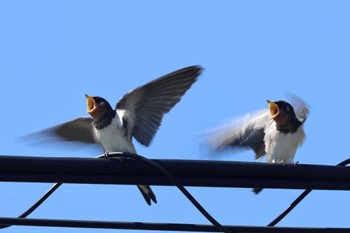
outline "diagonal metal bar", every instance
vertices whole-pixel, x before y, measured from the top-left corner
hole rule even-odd
[[[312,191],[313,190],[309,189],[307,190],[306,190],[291,203],[289,207],[285,210],[271,222],[266,226],[274,226],[278,223],[294,209],[306,196],[312,192]],[[345,166],[349,164],[350,164],[350,159],[347,159],[336,165],[339,166]]]

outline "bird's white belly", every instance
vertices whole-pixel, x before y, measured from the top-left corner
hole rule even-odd
[[[305,135],[302,127],[299,127],[295,133],[282,133],[276,130],[271,131],[273,132],[265,135],[266,149],[267,158],[266,159],[268,163],[280,163],[282,162],[289,163],[293,162],[297,148],[301,145],[304,139]]]
[[[121,127],[121,125],[118,117],[116,117],[112,120],[111,124],[106,127],[102,129],[98,130],[95,129],[95,135],[98,141],[100,141],[106,152],[127,152],[136,153],[136,151],[130,139],[126,136],[124,131]]]

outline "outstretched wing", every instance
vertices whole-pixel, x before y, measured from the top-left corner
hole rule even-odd
[[[227,149],[252,149],[256,154],[255,158],[258,159],[267,153],[265,151],[265,146],[264,139],[265,133],[264,131],[266,127],[270,120],[268,110],[263,110],[252,114],[248,114],[244,117],[240,119],[230,123],[222,125],[215,129],[211,130],[211,135],[207,141],[207,144],[214,150],[218,152]]]
[[[74,120],[63,123],[34,133],[21,138],[25,140],[29,139],[30,141],[45,142],[67,141],[77,143],[98,144],[94,137],[93,131],[92,118],[81,117]]]
[[[128,135],[136,138],[143,145],[148,146],[156,133],[162,121],[164,115],[172,109],[181,99],[181,98],[196,80],[199,75],[201,74],[202,68],[198,66],[191,66],[176,71],[159,78],[135,89],[123,96],[116,106],[116,110],[123,118],[123,122],[126,122]]]

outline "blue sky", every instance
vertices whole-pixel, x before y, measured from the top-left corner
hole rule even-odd
[[[310,105],[311,113],[305,125],[307,138],[304,144],[297,152],[295,160],[300,163],[334,165],[350,156],[349,130],[350,44],[350,1],[199,1],[140,1],[0,1],[0,87],[2,132],[0,153],[5,155],[95,157],[97,153],[86,148],[51,147],[47,145],[33,147],[19,142],[18,137],[82,116],[87,116],[84,94],[104,96],[113,105],[128,91],[157,77],[189,65],[202,65],[205,69],[203,74],[182,100],[164,119],[161,127],[149,148],[143,147],[135,142],[138,153],[149,158],[162,159],[201,159],[206,158],[199,142],[201,133],[225,120],[244,113],[267,107],[266,100],[285,99],[287,93],[294,93],[301,97]],[[65,184],[30,217],[49,218],[156,222],[208,223],[175,187],[153,187],[158,199],[158,204],[148,207],[135,186],[85,185]],[[256,197],[250,189],[220,188],[187,188],[221,224],[240,225],[265,225],[285,209],[302,190],[265,190]],[[348,219],[348,192],[315,191],[278,225],[287,226],[350,227]],[[29,206],[49,188],[51,184],[0,183],[0,216],[16,216]],[[12,227],[2,232],[63,232],[60,228]],[[255,155],[250,151],[237,154],[227,153],[226,160],[253,161]],[[65,232],[97,232],[89,229],[64,229]],[[104,233],[112,230],[97,230]]]

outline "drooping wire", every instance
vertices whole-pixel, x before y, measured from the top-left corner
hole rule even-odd
[[[267,225],[268,226],[274,226],[277,224],[286,216],[304,199],[312,190],[313,189],[307,189],[292,202],[288,208],[283,211],[280,215]],[[338,166],[345,166],[349,164],[350,164],[350,159],[347,159],[343,161],[340,163],[336,165]]]
[[[106,154],[107,157],[111,157],[111,156],[115,157],[126,156],[130,158],[140,160],[146,163],[151,165],[156,168],[172,183],[187,197],[190,201],[202,214],[210,222],[221,231],[227,233],[233,233],[232,231],[227,228],[223,226],[213,217],[203,208],[200,204],[187,190],[176,178],[163,167],[153,161],[146,158],[137,154],[130,153],[126,153],[112,152],[114,153],[110,153]]]

